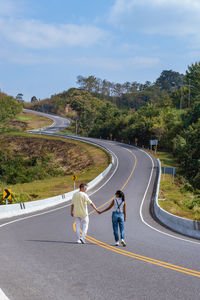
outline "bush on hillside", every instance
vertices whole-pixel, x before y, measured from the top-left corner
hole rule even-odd
[[[7,95],[0,92],[0,122],[4,122],[12,118],[17,114],[22,111],[22,104],[20,103],[12,97]]]

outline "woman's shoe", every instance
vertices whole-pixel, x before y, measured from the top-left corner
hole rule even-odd
[[[119,242],[118,240],[115,244],[115,246],[119,246]]]
[[[122,239],[121,242],[122,246],[125,247],[126,245],[125,241]]]

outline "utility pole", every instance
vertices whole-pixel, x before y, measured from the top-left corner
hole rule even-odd
[[[183,86],[181,86],[181,92],[180,105],[180,109],[182,109],[183,99]]]
[[[191,86],[190,82],[191,84],[191,79],[189,79],[189,86],[188,84],[189,90],[189,94],[188,103],[188,107],[190,107],[191,103]]]
[[[76,136],[78,133],[78,121],[76,116]]]

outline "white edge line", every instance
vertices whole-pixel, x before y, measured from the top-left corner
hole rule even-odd
[[[46,212],[40,213],[25,217],[14,220],[0,225],[0,228],[11,224],[17,222],[27,219],[42,215],[50,213],[61,209],[67,207],[71,205],[72,204],[69,204],[65,205],[61,207],[55,209],[49,210]],[[68,201],[70,201],[69,199]]]
[[[40,213],[25,217],[14,220],[0,225],[0,228],[2,228],[2,227],[10,225],[10,224],[18,222],[24,220],[39,216],[46,214],[62,209],[71,205],[72,204],[69,204],[65,205],[61,207],[54,209],[49,210],[46,212]],[[117,156],[111,151],[114,156],[115,156],[117,161],[117,165],[114,171],[104,184],[101,186],[96,190],[92,193],[89,195],[92,195],[102,188],[114,175],[116,172],[118,168],[119,162]],[[70,200],[72,199],[68,200],[68,201],[72,201]],[[1,297],[0,299],[1,300]]]
[[[4,293],[0,287],[0,300],[9,300],[9,299]]]
[[[142,210],[143,206],[146,196],[147,192],[149,188],[153,173],[154,165],[153,159],[152,158],[148,153],[143,150],[139,149],[140,151],[145,153],[151,160],[152,164],[152,168],[148,184],[143,197],[140,207],[140,217],[143,223],[150,228],[164,235],[180,240],[188,242],[199,245],[200,243],[182,238],[174,236],[170,234],[164,232],[152,226],[145,221],[142,214]],[[0,228],[11,224],[17,222],[27,219],[46,214],[62,209],[71,205],[72,204],[68,204],[58,208],[50,210],[46,212],[41,213],[25,217],[5,223],[1,225],[0,224]],[[113,173],[112,174],[105,183],[96,190],[91,194],[89,195],[92,195],[102,188],[113,176],[117,170],[118,168],[118,159],[116,155],[111,151],[115,156],[117,160],[117,165]]]
[[[98,191],[104,186],[106,185],[108,181],[111,181],[109,180],[113,177],[117,170],[118,169],[119,161],[115,153],[114,153],[110,150],[109,150],[112,154],[113,155],[114,155],[117,161],[117,163],[116,167],[114,171],[104,184],[101,186],[96,190],[92,193],[89,195],[92,195]]]
[[[143,152],[151,159],[152,163],[152,168],[148,184],[143,197],[140,208],[140,217],[142,221],[145,225],[158,232],[162,234],[173,238],[176,239],[183,241],[188,242],[195,244],[197,244],[199,245],[200,243],[198,242],[193,241],[186,239],[174,236],[174,235],[166,233],[152,226],[145,221],[142,214],[142,210],[143,206],[146,196],[147,192],[149,188],[150,183],[152,178],[154,166],[154,163],[152,158],[148,153],[143,150],[139,149],[139,150]]]

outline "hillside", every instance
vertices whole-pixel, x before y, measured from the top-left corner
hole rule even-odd
[[[137,145],[141,147],[149,147],[149,140],[158,140],[158,146],[160,150],[165,150],[170,152],[177,157],[180,167],[180,174],[187,178],[192,188],[200,190],[200,139],[199,135],[200,131],[200,63],[196,63],[188,67],[185,75],[169,70],[164,70],[154,84],[147,82],[142,85],[135,82],[131,83],[118,84],[113,84],[97,78],[93,76],[86,78],[82,76],[77,77],[81,89],[70,89],[37,103],[29,104],[30,107],[37,110],[54,112],[63,116],[71,117],[74,122],[74,128],[78,134],[94,137],[110,138],[132,144],[137,140]]]
[[[23,109],[22,104],[17,101],[17,100],[12,97],[5,94],[1,92],[0,93],[0,123],[11,119],[12,118]]]
[[[35,136],[26,132],[27,128],[32,128],[45,122],[49,123],[49,120],[31,114],[21,113],[12,119],[1,124],[0,129],[0,184],[2,188],[0,195],[0,204],[6,203],[2,198],[2,191],[4,187],[12,189],[12,203],[24,201],[29,201],[46,198],[64,193],[73,189],[72,175],[76,174],[78,177],[77,185],[82,181],[89,182],[105,169],[108,165],[109,159],[105,152],[91,145],[56,137]]]

